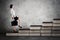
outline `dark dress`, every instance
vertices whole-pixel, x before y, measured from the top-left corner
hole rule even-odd
[[[17,26],[18,24],[18,20],[17,22],[18,18],[17,15],[15,18],[14,16],[14,20],[11,22],[11,26]]]
[[[12,27],[13,26],[17,26],[18,24],[19,23],[15,20],[11,22]]]

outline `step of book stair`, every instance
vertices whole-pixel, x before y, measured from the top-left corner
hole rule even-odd
[[[55,18],[57,19],[53,19],[53,23],[59,23],[60,25],[60,18]]]
[[[60,20],[58,21],[53,21],[53,23],[60,24]]]
[[[18,30],[30,30],[30,28],[21,28]]]
[[[42,25],[30,25],[30,27],[42,27]]]
[[[27,30],[29,31],[26,30],[22,31],[23,30],[19,30],[19,33],[22,34],[27,34],[31,31]]]
[[[39,35],[44,36],[52,36],[50,35],[55,36],[60,36],[60,34],[59,33],[55,33],[49,34],[51,33],[47,33],[37,34],[39,33],[34,34],[30,33],[31,34],[26,34],[14,33],[6,33],[6,36],[41,36]]]
[[[49,24],[54,23],[52,21],[50,22],[41,22],[45,24]]]
[[[53,26],[60,26],[60,24],[53,24]]]
[[[29,36],[29,34],[25,34],[15,33],[6,33],[6,36]]]
[[[30,31],[30,34],[40,34],[40,31]]]
[[[41,31],[51,31],[51,29],[41,29]]]
[[[45,25],[43,26],[41,26],[45,28],[52,27],[54,27],[52,25],[50,26],[46,25],[48,26]]]
[[[60,18],[55,18],[52,20],[60,20]]]
[[[53,27],[52,30],[60,30],[60,28],[58,27]]]
[[[50,31],[41,31],[41,34],[50,34],[52,32]]]
[[[52,23],[54,22],[43,22],[42,26],[52,26]]]
[[[30,29],[30,31],[40,31],[40,29]]]
[[[40,36],[40,34],[30,34],[30,36]]]
[[[52,26],[52,24],[42,24],[42,28],[44,26]]]
[[[51,36],[51,34],[41,34],[41,36]]]
[[[40,29],[42,27],[30,27],[30,29]]]
[[[60,26],[54,26],[51,28],[60,28]]]
[[[52,31],[52,34],[60,34],[60,31]]]
[[[60,29],[51,29],[54,31],[60,31]]]
[[[40,32],[30,32],[30,34],[40,34]]]
[[[60,36],[60,34],[52,34],[52,36]]]
[[[50,30],[51,30],[51,27],[46,27],[48,28],[45,27],[40,28],[43,30],[43,29],[47,30],[45,29]]]

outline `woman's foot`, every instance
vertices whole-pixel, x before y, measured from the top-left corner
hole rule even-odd
[[[20,25],[18,26],[21,28],[22,28]]]

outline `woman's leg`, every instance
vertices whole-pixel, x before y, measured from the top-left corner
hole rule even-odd
[[[14,32],[16,32],[16,27],[14,25],[13,28]]]
[[[19,27],[18,26],[14,26],[14,32],[18,32],[19,31]]]

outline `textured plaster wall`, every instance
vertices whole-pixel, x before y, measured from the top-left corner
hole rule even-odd
[[[20,17],[20,25],[23,27],[28,27],[32,24],[42,24],[43,21],[52,21],[53,18],[57,18],[60,17],[60,1],[58,0],[0,0],[0,24],[1,28],[0,26],[1,30],[7,30],[11,29],[11,23],[10,25],[11,17],[9,6],[11,4],[15,5],[14,6],[14,9],[16,13],[16,15]]]

